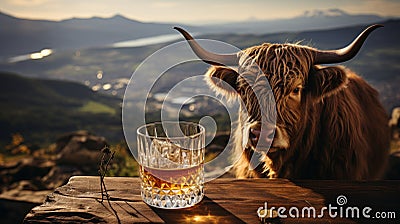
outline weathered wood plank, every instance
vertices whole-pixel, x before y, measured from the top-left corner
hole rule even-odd
[[[143,223],[163,223],[162,219],[159,218],[157,214],[152,211],[150,207],[143,203],[140,197],[140,187],[138,178],[106,178],[105,181],[110,198],[110,204],[107,200],[101,201],[100,181],[98,177],[72,177],[67,184],[56,189],[53,193],[48,195],[44,204],[33,209],[25,218],[25,223],[75,223],[118,223],[118,221],[122,223],[130,223],[134,222]]]
[[[340,195],[346,196],[348,201],[346,206],[369,206],[376,211],[396,211],[400,217],[400,181],[347,182],[343,181],[292,181],[281,179],[268,180],[264,179],[249,179],[245,180],[231,179],[219,179],[206,183],[205,196],[202,202],[192,208],[176,210],[168,210],[153,208],[142,202],[140,195],[140,178],[107,177],[105,181],[110,197],[110,204],[106,201],[100,202],[101,195],[98,177],[77,176],[71,178],[67,184],[57,189],[47,197],[46,202],[40,206],[34,208],[25,218],[25,223],[50,223],[54,222],[63,223],[95,222],[100,223],[127,223],[188,223],[192,222],[207,223],[258,223],[257,209],[267,202],[268,208],[275,207],[284,207],[288,209],[294,206],[300,209],[312,206],[319,212],[322,207],[330,205],[337,206],[336,198]],[[350,223],[371,221],[375,220],[334,218],[333,219],[327,214],[320,218],[298,218],[270,219],[269,222],[278,223]],[[384,222],[398,221],[391,219]]]

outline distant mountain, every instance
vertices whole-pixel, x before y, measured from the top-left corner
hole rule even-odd
[[[60,21],[55,21],[20,19],[0,12],[0,62],[10,57],[39,51],[45,48],[50,48],[59,50],[100,47],[114,43],[124,41],[167,34],[177,34],[172,28],[174,26],[182,26],[193,32],[204,33],[262,34],[291,31],[304,31],[335,28],[354,25],[375,23],[387,19],[376,15],[357,15],[349,14],[338,9],[331,9],[329,10],[323,10],[307,11],[303,15],[287,19],[265,20],[251,20],[240,22],[198,26],[191,26],[180,24],[154,23],[146,23],[126,18],[121,15],[116,15],[109,18],[104,18],[96,17],[85,19],[74,18]]]
[[[1,107],[0,118],[0,144],[9,141],[11,133],[19,133],[26,138],[27,141],[40,141],[40,144],[54,141],[60,134],[81,129],[85,129],[104,136],[111,140],[118,141],[122,138],[122,134],[120,122],[120,99],[114,97],[102,95],[94,92],[84,85],[68,81],[64,81],[26,78],[12,73],[0,72],[0,79],[3,85],[0,89],[0,103]]]
[[[0,12],[0,56],[9,57],[34,52],[44,48],[61,49],[73,49],[104,46],[117,42],[158,35],[173,33],[172,27],[178,24],[145,23],[134,20],[128,19],[120,15],[117,15],[110,18],[103,18],[95,17],[87,19],[82,19],[76,18],[59,21],[33,20],[16,18]]]
[[[363,14],[349,14],[342,10],[338,9],[329,9],[325,10],[306,11],[302,15],[292,18],[287,19],[265,20],[251,20],[240,22],[220,24],[211,26],[209,28],[216,31],[227,32],[242,34],[248,33],[257,34],[264,34],[280,32],[307,31],[312,30],[329,29],[350,26],[364,24],[369,24],[387,20],[388,18],[375,15]]]

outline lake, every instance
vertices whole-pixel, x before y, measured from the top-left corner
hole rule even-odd
[[[183,40],[181,34],[177,33],[178,34],[171,34],[154,36],[143,38],[136,39],[125,41],[114,43],[108,46],[108,47],[115,48],[119,48],[138,47],[169,42],[179,40]],[[43,49],[37,52],[21,55],[15,56],[8,59],[8,62],[13,63],[28,60],[38,60],[46,57],[53,53],[53,49]],[[193,33],[194,37],[200,33]]]

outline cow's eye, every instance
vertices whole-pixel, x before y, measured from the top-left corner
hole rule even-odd
[[[301,89],[301,87],[295,87],[297,88],[293,89],[292,94],[297,95],[300,93]]]

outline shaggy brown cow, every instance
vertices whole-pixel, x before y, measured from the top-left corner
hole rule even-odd
[[[383,173],[387,158],[389,142],[388,118],[378,98],[378,93],[359,76],[343,66],[321,66],[320,64],[340,63],[351,59],[356,55],[369,34],[382,25],[374,25],[367,28],[347,47],[337,50],[321,50],[296,44],[275,44],[267,43],[242,50],[236,54],[222,55],[204,50],[184,29],[176,28],[188,41],[195,54],[204,61],[213,65],[207,72],[208,82],[215,90],[231,98],[237,96],[241,98],[243,103],[240,112],[239,127],[236,131],[235,150],[243,155],[234,167],[237,177],[275,177],[295,179],[299,178],[318,179],[378,179]],[[248,62],[255,62],[263,72],[258,73],[248,69]],[[254,153],[258,155],[257,159],[262,163],[253,169],[250,162]],[[265,83],[261,77],[267,78],[272,90],[261,88]],[[272,108],[269,104],[272,95],[277,105]],[[238,71],[223,65],[238,65]],[[276,123],[269,121],[268,117],[276,117]],[[258,146],[260,140],[265,143]]]

